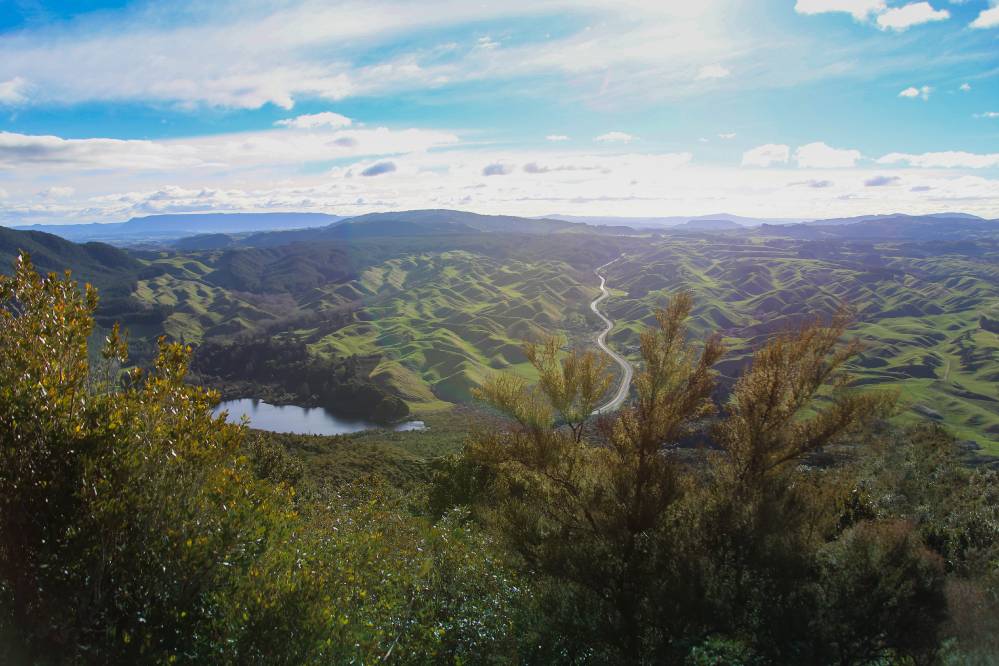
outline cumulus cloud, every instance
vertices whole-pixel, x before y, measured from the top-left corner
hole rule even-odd
[[[988,9],[982,11],[978,16],[970,25],[973,28],[982,29],[999,27],[999,5],[996,5]]]
[[[974,115],[975,118],[979,118],[992,119],[999,118],[999,112],[991,111],[975,114]]]
[[[827,145],[819,140],[799,147],[794,153],[794,159],[798,162],[798,166],[808,169],[841,169],[856,166],[857,162],[862,156],[859,150],[845,150]]]
[[[901,91],[898,96],[904,98],[915,99],[921,97],[924,101],[928,100],[933,90],[932,87],[924,85],[925,86],[919,87],[911,86]]]
[[[766,144],[754,148],[744,152],[742,159],[742,166],[752,166],[767,167],[773,164],[784,163],[788,162],[790,154],[790,150],[789,146],[781,144]]]
[[[853,167],[862,156],[859,150],[833,148],[822,142],[814,142],[798,148],[794,154],[799,167],[808,168],[844,168]]]
[[[482,168],[482,174],[484,176],[508,175],[513,172],[514,167],[503,163],[491,163]]]
[[[368,167],[361,171],[361,176],[369,177],[381,175],[394,172],[397,170],[396,164],[391,161],[384,161],[382,162],[378,162]]]
[[[304,129],[327,128],[338,129],[351,126],[352,120],[343,115],[332,112],[321,112],[321,113],[301,115],[296,117],[277,121],[274,125],[298,129]]]
[[[809,15],[834,12],[842,12],[851,14],[856,20],[862,20],[873,14],[879,13],[887,9],[884,0],[797,0],[795,11],[801,14]]]
[[[239,171],[239,187],[233,187],[230,169],[179,169],[162,173],[136,172],[72,174],[55,184],[51,167],[34,173],[22,169],[2,174],[3,184],[13,197],[0,203],[0,225],[37,221],[118,221],[153,212],[232,211],[318,211],[341,214],[420,208],[462,208],[479,212],[536,216],[558,211],[566,214],[648,216],[668,214],[705,214],[717,210],[720,202],[746,215],[804,217],[857,215],[871,212],[872,201],[881,209],[917,213],[938,211],[945,205],[990,218],[999,217],[999,179],[939,169],[889,168],[874,164],[870,170],[800,172],[798,178],[789,178],[786,168],[759,169],[691,163],[690,153],[591,152],[553,149],[526,150],[478,146],[398,153],[380,158],[344,158],[333,171],[302,170],[299,163]],[[398,168],[391,176],[357,178],[362,169],[391,158]],[[76,195],[60,199],[41,199],[33,194],[54,184],[76,187]],[[898,175],[902,180],[901,186],[867,190],[862,181],[880,175]],[[482,178],[482,170],[492,163],[517,167],[501,178]],[[276,140],[295,137],[299,132],[275,130]],[[911,192],[909,185],[933,187],[933,191],[922,194]],[[527,164],[536,164],[541,175],[524,170]]]
[[[15,77],[6,81],[0,82],[0,104],[13,105],[22,103],[27,101],[26,90],[27,92],[27,83],[22,77]]]
[[[855,20],[865,22],[872,19],[881,30],[904,31],[913,26],[931,22],[950,19],[950,12],[944,9],[937,10],[927,1],[912,2],[901,6],[889,7],[885,0],[798,0],[794,9],[800,14],[817,14],[835,12],[849,13]]]
[[[797,181],[790,184],[793,186],[804,186],[815,189],[822,189],[829,188],[835,184],[829,180],[809,179],[811,180]]]
[[[999,153],[985,154],[978,154],[961,151],[943,151],[918,154],[895,153],[886,154],[877,161],[881,164],[906,164],[913,167],[934,168],[969,168],[973,169],[999,167]]]
[[[570,137],[565,135],[559,134],[550,134],[545,137],[547,141],[552,142],[561,142],[569,140]]]
[[[635,139],[634,135],[619,131],[612,131],[598,136],[594,138],[594,141],[606,143],[629,143]]]
[[[894,185],[899,183],[901,179],[897,176],[883,176],[879,175],[865,180],[864,183],[865,187],[880,187]]]
[[[711,64],[700,67],[696,76],[696,80],[718,79],[725,78],[731,75],[731,71],[727,68],[719,64]]]
[[[738,135],[734,132],[730,132],[732,133],[722,133],[718,134],[719,139],[728,140],[735,138]]]
[[[966,83],[962,83],[959,87],[959,90],[963,92],[968,92],[972,90],[972,86],[969,83],[965,82]]]
[[[936,10],[926,1],[912,3],[899,7],[892,8],[879,15],[876,22],[879,27],[884,30],[904,31],[913,26],[930,22],[948,20],[951,14],[946,10]]]

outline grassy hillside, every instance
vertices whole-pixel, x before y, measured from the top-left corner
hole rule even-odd
[[[620,323],[610,340],[634,357],[640,328],[650,322],[649,311],[672,291],[683,287],[695,291],[698,332],[722,331],[730,350],[721,366],[730,379],[738,373],[752,351],[768,334],[790,327],[808,318],[834,312],[842,301],[856,311],[857,324],[851,330],[865,342],[867,349],[853,369],[860,385],[900,390],[904,408],[900,420],[911,421],[928,418],[946,423],[959,438],[975,441],[989,452],[999,455],[999,336],[988,330],[990,318],[999,315],[999,248],[990,241],[951,246],[903,243],[805,242],[760,238],[738,239],[719,238],[667,239],[610,266],[609,283],[618,290],[607,306],[611,316]]]
[[[131,283],[147,268],[145,264],[127,252],[102,243],[76,244],[53,234],[36,231],[21,231],[0,227],[0,269],[5,273],[9,272],[16,257],[22,251],[30,254],[34,264],[39,271],[61,273],[67,269],[71,269],[76,279],[82,282],[89,282],[105,290],[127,293],[131,290]]]
[[[540,338],[547,333],[560,331],[583,342],[594,325],[589,319],[587,303],[596,296],[595,278],[558,261],[531,262],[495,259],[463,250],[433,254],[408,255],[367,268],[356,280],[327,287],[315,306],[347,297],[361,304],[352,323],[328,334],[319,326],[299,331],[320,354],[383,354],[386,360],[374,373],[381,380],[396,387],[409,401],[429,404],[439,400],[458,402],[470,400],[470,388],[478,384],[491,369],[511,368],[531,376],[520,346],[523,340]]]
[[[474,233],[344,242],[285,245],[152,255],[149,264],[161,274],[137,282],[135,295],[145,303],[168,309],[160,329],[172,337],[194,343],[265,331],[288,334],[308,344],[312,353],[321,356],[380,356],[370,378],[420,410],[435,410],[470,399],[470,391],[491,370],[510,368],[531,376],[520,348],[523,341],[558,332],[583,345],[598,325],[587,305],[598,293],[592,269],[616,255],[631,240],[599,239],[585,235],[531,237],[509,234]],[[139,326],[136,333],[147,338],[157,334],[156,326]]]
[[[403,221],[424,227],[418,235],[277,244],[279,238],[297,238],[295,231],[252,236],[217,249],[130,254],[101,244],[76,245],[47,234],[0,230],[0,253],[8,267],[17,249],[30,249],[41,269],[69,268],[102,288],[102,326],[119,317],[131,331],[137,358],[162,334],[196,344],[258,333],[279,334],[304,343],[315,357],[375,357],[369,379],[423,413],[469,401],[471,389],[493,370],[508,369],[532,376],[520,349],[521,341],[561,332],[574,344],[588,345],[599,325],[587,306],[597,293],[593,268],[623,253],[607,274],[613,295],[604,308],[618,324],[610,342],[635,358],[640,328],[653,323],[652,312],[674,289],[689,288],[697,296],[695,335],[722,331],[730,350],[719,367],[729,382],[738,374],[752,350],[770,334],[848,304],[858,315],[853,331],[868,347],[853,369],[860,385],[900,390],[903,404],[902,421],[928,419],[946,423],[960,439],[975,441],[990,453],[999,454],[999,245],[986,221],[964,220],[974,233],[926,242],[867,238],[881,228],[899,236],[909,224],[915,237],[938,231],[925,219],[882,218],[855,224],[815,225],[720,233],[689,233],[641,238],[580,233],[522,234],[485,232],[489,225],[519,224],[519,218],[443,218],[409,213]],[[396,224],[395,216],[360,218],[357,226]],[[438,223],[452,228],[446,233],[428,232]],[[953,219],[940,222],[951,235]]]

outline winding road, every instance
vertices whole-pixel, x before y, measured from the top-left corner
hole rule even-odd
[[[591,302],[590,306],[592,311],[604,322],[605,326],[604,330],[598,334],[595,340],[598,347],[612,358],[622,369],[622,376],[620,384],[613,398],[593,411],[594,416],[617,410],[628,397],[630,386],[633,376],[633,369],[630,363],[621,355],[609,348],[606,342],[606,337],[614,327],[614,323],[598,309],[598,305],[609,297],[610,293],[606,287],[606,279],[601,271],[622,257],[619,257],[595,269],[595,273],[600,279],[600,285],[601,295]]]

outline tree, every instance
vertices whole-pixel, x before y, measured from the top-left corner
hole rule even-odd
[[[712,398],[715,387],[714,365],[723,354],[719,340],[711,336],[699,350],[687,341],[686,326],[693,304],[690,294],[679,293],[656,315],[657,327],[643,332],[634,401],[615,414],[598,420],[596,434],[585,437],[585,418],[555,419],[570,395],[587,395],[588,387],[607,385],[599,376],[576,376],[564,368],[587,367],[595,374],[601,366],[578,364],[579,352],[571,352],[567,363],[554,364],[555,340],[528,355],[542,378],[535,389],[512,377],[493,378],[478,395],[512,420],[507,430],[478,432],[466,448],[465,458],[492,471],[495,507],[483,511],[526,570],[542,573],[548,611],[560,624],[555,638],[565,655],[631,663],[649,660],[706,659],[708,644],[770,659],[826,659],[812,637],[822,582],[819,552],[838,536],[837,526],[846,485],[836,472],[823,475],[802,472],[798,467],[808,455],[843,440],[891,407],[893,396],[852,391],[841,368],[858,350],[857,344],[838,345],[848,322],[841,314],[825,325],[817,321],[775,338],[760,348],[720,412]],[[931,626],[938,618],[932,567],[910,566],[921,551],[910,549],[915,558],[877,559],[896,580],[924,576],[930,587],[908,607]],[[874,631],[882,645],[903,645],[899,634],[912,624],[893,616]],[[696,433],[708,442],[710,451],[699,464],[677,454],[675,448]]]
[[[185,654],[205,649],[215,641],[205,629],[225,613],[214,593],[240,572],[246,574],[291,514],[289,489],[257,480],[238,453],[243,430],[210,416],[216,396],[183,383],[189,349],[163,342],[151,373],[131,372],[124,387],[113,369],[126,359],[126,346],[116,327],[104,345],[105,373],[92,373],[87,346],[98,296],[88,285],[81,291],[69,276],[38,276],[27,257],[21,256],[12,277],[0,277],[0,535],[0,577],[9,588],[11,616],[29,649],[69,658],[86,645],[94,659],[134,659],[141,655]]]
[[[191,350],[162,340],[152,370],[119,372],[128,348],[116,328],[105,342],[102,364],[90,365],[87,346],[98,296],[65,276],[38,276],[27,257],[20,257],[13,276],[0,276],[0,640],[0,661],[96,663],[368,663],[382,658],[421,663],[430,654],[446,661],[467,661],[471,655],[495,653],[502,663],[515,651],[519,612],[531,602],[514,576],[490,555],[490,542],[457,515],[433,524],[404,510],[402,502],[371,481],[343,489],[307,489],[295,498],[301,467],[282,451],[258,441],[244,447],[245,429],[211,416],[216,394],[184,383]]]
[[[643,332],[641,346],[644,364],[635,379],[636,402],[600,423],[601,445],[581,439],[582,428],[610,382],[605,365],[592,360],[592,352],[573,351],[561,364],[553,360],[558,341],[550,341],[539,349],[528,347],[528,355],[542,379],[535,390],[529,390],[521,380],[500,376],[488,381],[478,395],[514,420],[515,428],[502,433],[480,433],[470,446],[468,455],[497,469],[502,486],[500,506],[495,515],[500,530],[527,565],[570,582],[585,604],[595,605],[600,622],[597,636],[633,659],[641,653],[644,630],[650,623],[645,605],[650,556],[646,540],[683,492],[675,462],[661,450],[692,432],[714,409],[710,398],[715,382],[711,367],[721,355],[721,344],[712,337],[699,353],[687,342],[685,324],[693,304],[689,294],[679,294],[656,316],[659,328]],[[558,413],[569,429],[556,427]]]

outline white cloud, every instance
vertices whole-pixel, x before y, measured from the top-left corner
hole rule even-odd
[[[560,72],[602,80],[609,67],[615,68],[613,88],[675,96],[694,93],[691,74],[699,65],[746,48],[749,39],[733,31],[721,10],[726,0],[703,0],[697,3],[628,1],[626,13],[615,0],[510,0],[498,3],[427,0],[417,3],[406,0],[290,0],[278,3],[200,2],[177,0],[179,21],[165,21],[157,3],[141,3],[136,8],[5,34],[0,39],[0,82],[18,75],[32,82],[32,102],[122,101],[161,102],[251,109],[270,104],[289,110],[302,98],[336,100],[359,95],[396,94],[406,90],[437,87],[456,82]],[[497,48],[498,41],[483,36],[471,49],[430,45],[443,28],[480,26],[490,21],[531,20],[563,13],[585,20],[586,28]]]
[[[301,115],[296,117],[277,121],[274,125],[299,129],[313,129],[321,127],[326,127],[337,129],[352,126],[352,120],[343,115],[332,112],[321,112],[321,113]]]
[[[391,130],[385,127],[331,131],[287,129],[216,135],[193,138],[157,141],[98,138],[86,139],[65,139],[58,137],[0,132],[0,169],[35,170],[143,170],[164,171],[195,168],[265,167],[286,164],[297,164],[368,155],[388,155],[427,150],[458,143],[458,136],[448,132],[418,129]]]
[[[923,85],[920,89],[919,87],[911,86],[901,91],[898,96],[905,98],[913,99],[921,97],[924,101],[928,100],[933,90],[932,87]]]
[[[991,111],[975,114],[974,115],[975,118],[979,118],[992,119],[999,118],[999,112]]]
[[[729,69],[719,64],[712,64],[700,67],[696,76],[696,80],[719,79],[729,77],[731,73]]]
[[[983,10],[975,20],[969,25],[973,28],[981,29],[999,27],[999,5],[995,5],[989,9]]]
[[[495,41],[488,36],[483,36],[485,37],[480,37],[477,41],[477,48],[488,50],[491,50],[499,47],[499,42]]]
[[[75,192],[75,188],[67,186],[53,186],[40,191],[37,196],[46,199],[59,199],[71,197]]]
[[[945,151],[918,154],[896,153],[887,154],[877,161],[881,164],[896,164],[903,163],[913,167],[930,168],[969,168],[973,169],[999,167],[999,153],[985,154],[978,154],[961,151]]]
[[[606,143],[629,143],[637,138],[633,136],[634,135],[619,131],[612,131],[598,136],[594,138],[594,141]]]
[[[719,139],[728,140],[735,138],[738,135],[734,132],[730,133],[722,133],[718,134]]]
[[[968,92],[972,90],[972,86],[969,83],[965,82],[966,83],[962,83],[959,87],[959,90],[963,92]]]
[[[765,144],[747,151],[743,154],[742,161],[742,166],[752,166],[767,167],[775,164],[788,162],[790,154],[790,150],[789,146],[781,144]]]
[[[3,174],[11,198],[0,203],[0,225],[36,222],[117,221],[153,213],[207,211],[318,211],[347,215],[376,211],[422,208],[460,208],[477,212],[535,216],[560,212],[565,214],[642,216],[716,213],[720,206],[744,215],[796,217],[834,217],[879,212],[929,213],[957,209],[991,218],[999,217],[999,179],[957,171],[877,165],[852,170],[816,169],[805,172],[781,162],[766,170],[693,163],[690,153],[606,153],[567,150],[552,146],[528,150],[477,145],[344,161],[334,169],[302,171],[296,162],[282,168],[242,169],[236,186],[229,170],[179,168],[169,173],[122,171],[109,178],[105,172],[68,174],[60,186],[73,186],[77,193],[65,199],[41,199],[34,193],[52,184],[51,168],[34,177],[21,169]],[[361,171],[389,159],[397,168],[389,176],[359,178]],[[899,186],[872,188],[863,183],[883,175],[901,178]],[[482,177],[483,170],[490,164],[517,166],[503,177]],[[297,138],[297,130],[273,130],[276,137]],[[315,142],[315,132],[300,135]],[[536,173],[524,167],[534,163]]]
[[[806,168],[842,168],[853,167],[862,156],[859,150],[833,148],[822,142],[814,142],[798,148],[795,153],[795,158],[799,167]]]
[[[0,104],[6,104],[10,105],[23,103],[28,99],[26,95],[27,83],[22,77],[15,77],[7,81],[0,82]]]
[[[884,0],[797,0],[795,11],[801,14],[809,15],[834,12],[842,12],[851,14],[856,20],[862,20],[873,14],[879,13],[885,10],[886,6]]]
[[[881,29],[886,30],[904,31],[913,26],[930,22],[946,20],[950,18],[950,13],[946,10],[936,10],[926,1],[911,3],[900,7],[892,8],[879,15],[876,22]]]
[[[569,136],[558,134],[550,134],[545,137],[547,141],[552,142],[560,142],[567,141],[571,138]]]
[[[151,169],[201,166],[204,162],[186,146],[142,140],[124,140],[100,138],[90,139],[68,139],[47,135],[27,135],[0,131],[0,169],[30,169],[35,166],[46,168],[95,169]]]

